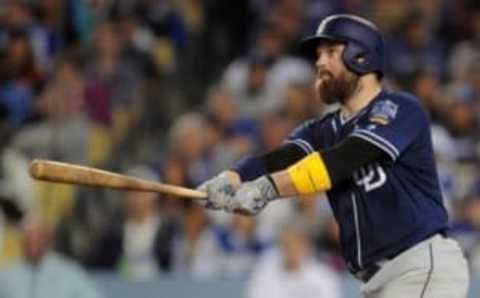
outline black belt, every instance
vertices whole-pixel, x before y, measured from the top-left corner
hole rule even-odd
[[[358,271],[352,274],[356,277],[356,278],[360,280],[364,283],[367,283],[381,268],[382,267],[378,264],[374,264],[362,270]]]

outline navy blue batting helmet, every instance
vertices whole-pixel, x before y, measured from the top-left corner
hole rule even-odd
[[[319,25],[315,35],[305,38],[301,43],[302,49],[311,55],[314,53],[319,41],[326,40],[338,41],[346,44],[343,56],[343,61],[348,69],[357,74],[362,75],[367,73],[376,72],[382,77],[384,70],[384,61],[385,49],[383,37],[377,27],[371,22],[358,16],[346,14],[337,14],[326,17]]]

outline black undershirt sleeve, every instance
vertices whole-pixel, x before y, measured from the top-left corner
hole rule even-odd
[[[351,177],[355,171],[366,165],[376,161],[390,161],[389,155],[381,149],[367,141],[356,137],[349,137],[337,146],[327,149],[319,151],[327,169],[331,182],[332,186],[339,185]],[[285,169],[308,155],[302,148],[294,144],[287,144],[272,151],[256,157],[261,160],[264,165],[267,172],[272,173]]]
[[[321,150],[320,153],[327,169],[331,182],[332,186],[340,184],[352,176],[354,172],[358,170],[363,166],[367,165],[375,161],[389,161],[390,159],[387,153],[378,147],[367,141],[356,137],[350,137],[337,146],[325,150]]]
[[[284,169],[295,163],[300,160],[308,154],[301,148],[297,145],[293,144],[286,144],[276,149],[261,156],[263,160],[268,173],[276,172]]]
[[[269,152],[252,156],[247,156],[236,162],[234,166],[230,170],[234,171],[238,173],[242,182],[253,180],[263,175],[276,172],[286,168],[298,161],[308,154],[300,147],[294,144],[286,144]]]

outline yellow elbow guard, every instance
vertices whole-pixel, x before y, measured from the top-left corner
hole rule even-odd
[[[320,154],[318,152],[310,154],[298,162],[288,168],[288,173],[298,193],[302,195],[317,193],[331,189],[331,181],[326,167],[322,159]]]

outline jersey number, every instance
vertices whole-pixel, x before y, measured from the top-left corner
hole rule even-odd
[[[365,192],[369,192],[382,186],[387,180],[385,172],[382,167],[378,164],[373,164],[363,167],[357,171],[353,174],[353,178],[357,186],[364,188]]]

